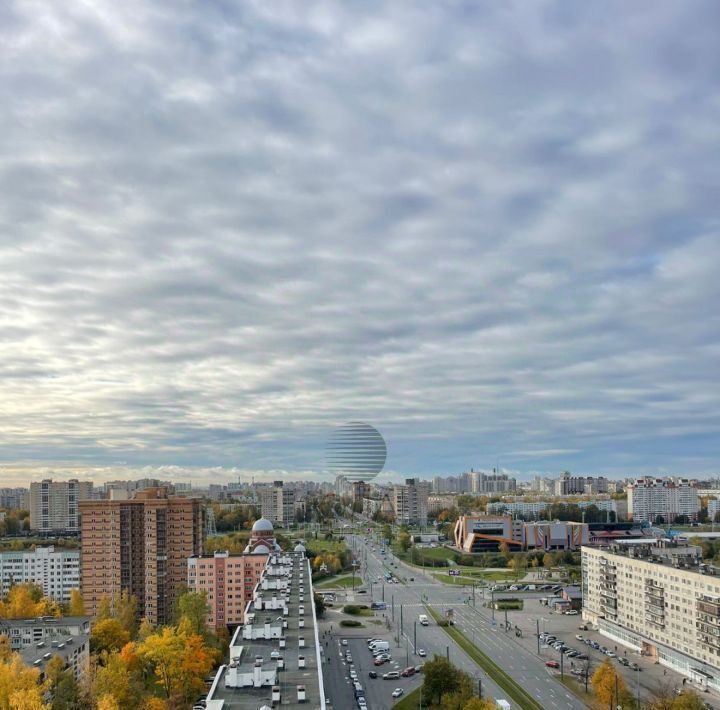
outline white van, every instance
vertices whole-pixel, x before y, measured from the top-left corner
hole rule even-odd
[[[424,626],[428,626],[429,625],[429,621],[428,616],[424,614],[420,614],[419,616],[419,620],[420,624]]]

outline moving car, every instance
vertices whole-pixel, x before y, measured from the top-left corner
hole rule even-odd
[[[393,691],[392,696],[393,698],[397,698],[403,695],[405,691],[401,688],[397,688]]]
[[[550,660],[545,662],[545,666],[552,668],[559,668],[560,666],[559,662],[552,660]]]
[[[373,679],[376,679],[378,676],[377,672],[372,670],[370,671],[369,672],[369,677]]]
[[[417,652],[418,656],[422,657],[426,657],[426,652],[424,649],[420,648]]]
[[[348,645],[348,643],[347,639],[343,638],[341,641],[341,645],[346,646]]]
[[[401,676],[404,677],[410,677],[415,674],[415,670],[414,665],[410,667],[406,668],[401,672]]]
[[[383,675],[383,679],[397,679],[401,676],[399,671],[390,671],[384,674]]]

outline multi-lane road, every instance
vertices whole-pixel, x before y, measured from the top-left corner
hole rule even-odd
[[[462,587],[443,584],[421,570],[406,565],[395,558],[388,560],[379,553],[378,547],[361,536],[349,535],[347,539],[361,565],[360,571],[367,594],[361,595],[349,591],[347,600],[367,603],[384,599],[388,606],[383,621],[391,623],[390,635],[394,663],[400,669],[423,662],[416,650],[425,649],[428,659],[435,655],[448,655],[452,663],[482,682],[483,696],[510,699],[454,641],[431,621],[429,626],[423,626],[417,621],[426,603],[441,614],[452,607],[455,624],[477,647],[488,655],[516,681],[545,707],[563,710],[580,710],[585,705],[555,680],[540,658],[516,642],[514,635],[492,620],[490,611],[481,607],[479,596],[475,607],[467,603],[468,593]],[[383,696],[375,697],[375,691],[367,696],[369,710],[379,710],[391,706],[392,700],[389,696],[395,681],[369,681],[366,671],[362,679],[363,685],[380,683],[384,688]],[[328,685],[332,685],[332,693],[349,696],[334,698],[336,708],[339,700],[344,706],[356,707],[349,684],[345,684],[345,692],[337,683],[326,680],[326,692],[330,695]],[[383,584],[384,573],[390,571],[406,582],[398,584]],[[334,646],[339,643],[340,629],[334,628]],[[407,679],[404,684],[408,689],[417,685],[418,681]]]

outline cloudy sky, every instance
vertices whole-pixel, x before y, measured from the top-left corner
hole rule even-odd
[[[25,479],[24,466],[68,470],[196,470],[220,480],[224,470],[304,472],[323,469],[324,442],[331,427],[356,418],[376,425],[387,438],[389,472],[427,475],[498,466],[517,472],[720,473],[720,5],[715,1],[561,2],[168,2],[93,0],[69,3],[19,0],[0,5],[0,459],[6,483]]]

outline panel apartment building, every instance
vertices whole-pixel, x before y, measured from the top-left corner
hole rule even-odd
[[[81,586],[87,613],[94,615],[101,599],[106,596],[113,599],[126,590],[139,598],[139,616],[145,616],[153,625],[170,621],[174,602],[187,584],[187,559],[203,553],[205,538],[205,513],[203,504],[199,499],[171,496],[165,486],[137,491],[132,498],[123,497],[81,502]]]
[[[635,522],[649,522],[654,523],[660,519],[665,523],[673,523],[680,516],[685,516],[692,521],[696,520],[699,512],[699,499],[697,489],[691,485],[689,479],[675,478],[657,478],[648,477],[636,480],[633,484],[627,486],[628,517]]]
[[[54,481],[50,478],[40,481],[31,483],[29,496],[30,514],[30,526],[32,530],[42,533],[77,533],[79,529],[79,501],[91,499],[93,495],[93,486],[91,482],[81,481],[74,479],[67,481]]]
[[[656,542],[617,543],[604,548],[582,547],[582,564],[583,619],[597,626],[602,634],[687,676],[702,687],[720,688],[720,569],[703,564],[699,548],[676,541],[660,540]]]
[[[283,481],[274,481],[272,487],[266,487],[262,489],[260,493],[261,501],[261,515],[265,518],[284,527],[290,525],[295,521],[296,503],[296,493],[294,489],[288,488],[283,485]]]
[[[52,546],[38,547],[34,550],[16,551],[8,551],[0,553],[0,596],[5,596],[12,585],[30,582],[40,585],[45,596],[60,602],[69,602],[71,590],[80,588],[79,560],[80,554],[78,550],[57,550]]]
[[[427,525],[427,515],[428,497],[430,490],[429,482],[420,481],[413,479],[406,479],[405,485],[393,485],[393,506],[395,513],[395,520],[396,524],[418,525],[423,526]]]

